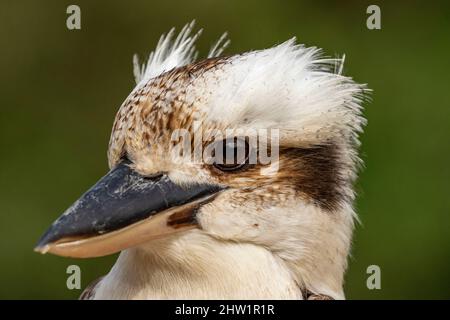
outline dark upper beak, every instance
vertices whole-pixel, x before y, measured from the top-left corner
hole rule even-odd
[[[194,223],[194,211],[224,188],[216,185],[202,185],[198,184],[187,187],[181,187],[170,180],[167,175],[161,174],[150,178],[144,177],[132,170],[127,163],[121,163],[100,180],[57,219],[40,239],[35,250],[43,253],[48,252],[76,257],[85,257],[109,254],[123,249],[133,243],[133,233],[129,230],[131,226],[138,226],[137,231],[142,233],[139,240],[144,240],[146,233],[171,233],[166,230],[162,232],[164,222],[168,228],[176,229],[177,221],[184,225]],[[152,217],[162,212],[169,212],[162,221]],[[95,250],[88,248],[93,246],[92,241],[86,240],[104,237],[107,241],[96,240]],[[153,225],[150,227],[143,223],[144,220]],[[125,244],[121,245],[120,237]],[[114,233],[114,237],[106,236]],[[73,250],[74,244],[78,250]],[[82,250],[83,245],[88,250]],[[122,233],[118,231],[128,229]]]

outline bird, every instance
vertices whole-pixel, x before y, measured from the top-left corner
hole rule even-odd
[[[300,44],[293,38],[269,48],[230,55],[222,55],[229,42],[226,33],[213,45],[206,58],[198,60],[195,45],[201,31],[194,32],[194,20],[176,34],[174,29],[162,36],[146,62],[141,63],[135,54],[133,61],[136,85],[117,112],[112,129],[107,155],[110,171],[88,190],[53,223],[38,242],[35,251],[67,257],[88,258],[120,253],[113,267],[105,276],[89,285],[81,295],[80,299],[283,299],[318,300],[345,299],[343,286],[351,248],[353,231],[358,220],[354,207],[356,195],[354,186],[363,163],[359,156],[360,138],[366,123],[362,108],[369,91],[368,87],[342,74],[345,56],[332,58],[325,55],[321,49]],[[259,161],[257,156],[270,153],[269,161]],[[180,132],[192,138],[181,143]]]

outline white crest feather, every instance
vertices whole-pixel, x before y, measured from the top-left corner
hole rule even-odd
[[[227,38],[227,32],[225,32],[217,41],[212,47],[209,52],[207,58],[211,58],[215,57],[220,56],[223,52],[228,46],[230,44],[230,40],[228,39]]]
[[[362,104],[366,86],[357,83],[342,74],[345,55],[341,58],[330,58],[324,57],[321,50],[315,47],[306,47],[296,43],[296,38],[292,39],[269,49],[253,51],[231,57],[230,62],[215,73],[205,82],[209,88],[203,88],[199,85],[197,94],[206,98],[207,92],[211,92],[205,109],[212,119],[223,121],[230,125],[247,126],[254,128],[282,128],[286,134],[292,133],[296,138],[300,137],[308,141],[325,141],[329,138],[345,136],[351,140],[355,140],[366,120],[361,116]]]
[[[193,35],[191,34],[195,24],[195,20],[190,23],[185,25],[174,40],[175,28],[172,28],[168,33],[161,36],[155,50],[151,52],[146,63],[140,65],[138,56],[134,54],[133,61],[133,68],[136,84],[146,81],[174,68],[180,67],[186,65],[195,61],[198,54],[195,47],[195,43],[202,31],[202,28]],[[208,58],[219,56],[228,45],[230,41],[226,39],[228,33],[224,33],[210,50]]]

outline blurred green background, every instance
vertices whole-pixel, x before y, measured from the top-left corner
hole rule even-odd
[[[449,193],[450,179],[450,75],[450,5],[444,2],[414,1],[378,2],[381,8],[382,30],[366,29],[366,6],[377,2],[355,1],[152,1],[21,1],[3,0],[0,6],[0,242],[0,298],[42,298],[73,299],[81,292],[66,289],[66,266],[75,263],[82,267],[82,286],[108,271],[116,257],[76,260],[37,254],[32,251],[34,244],[51,222],[84,191],[107,171],[106,149],[115,113],[134,85],[131,61],[134,52],[144,57],[154,48],[160,35],[175,26],[179,29],[193,18],[197,19],[197,26],[205,29],[197,46],[204,54],[223,31],[228,31],[232,41],[227,54],[272,46],[296,35],[301,43],[322,47],[328,55],[347,54],[345,73],[374,89],[373,102],[365,105],[369,122],[363,137],[362,155],[366,165],[357,186],[359,195],[357,206],[362,223],[356,231],[346,284],[346,295],[350,299],[450,298],[450,197]],[[82,30],[69,31],[66,27],[66,8],[70,3],[81,6]],[[382,290],[368,290],[366,268],[373,263],[381,267]]]

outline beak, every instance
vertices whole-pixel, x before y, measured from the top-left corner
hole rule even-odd
[[[104,256],[141,244],[153,239],[162,237],[172,233],[197,227],[195,214],[202,205],[211,201],[224,188],[216,185],[204,185],[198,184],[185,187],[181,187],[170,180],[167,175],[163,174],[149,178],[140,175],[129,167],[127,163],[121,163],[100,180],[56,220],[38,242],[35,251],[42,253],[51,253],[62,256],[81,258]]]

